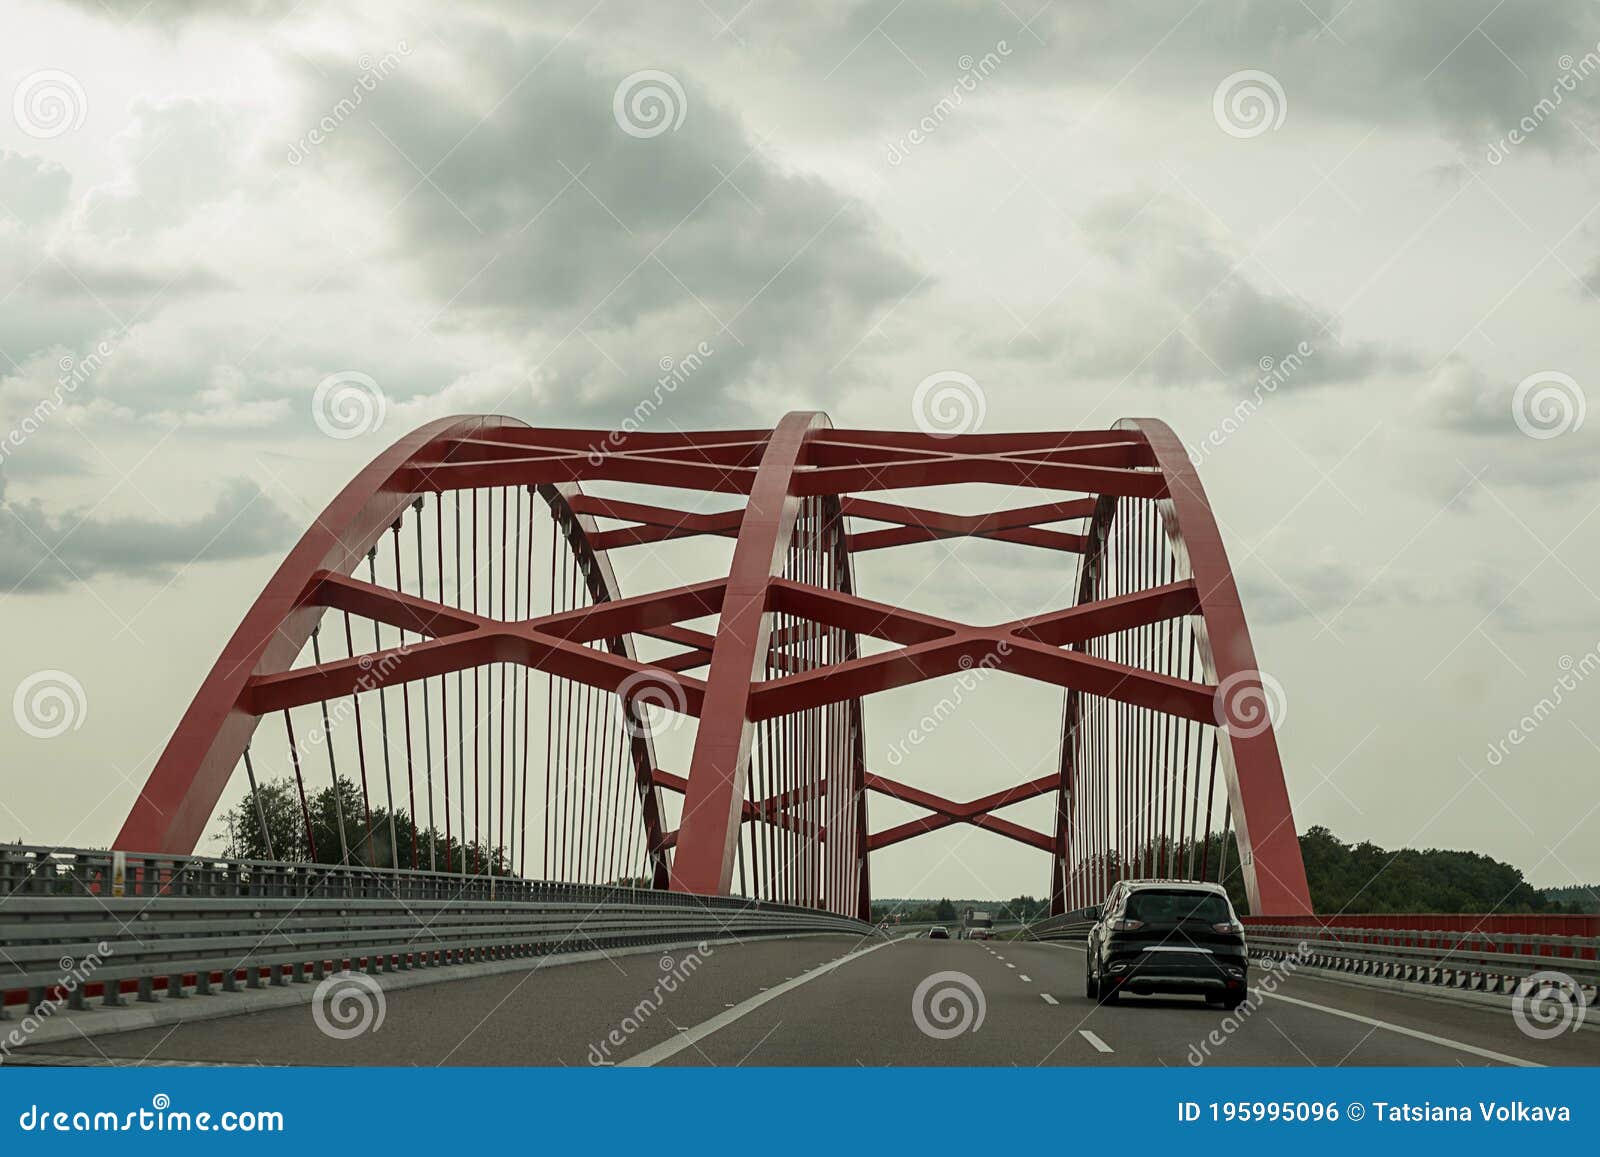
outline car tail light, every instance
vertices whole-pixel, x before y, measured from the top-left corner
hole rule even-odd
[[[1220,933],[1224,933],[1243,934],[1244,930],[1243,925],[1235,921],[1217,923],[1212,925],[1213,931]]]
[[[1144,926],[1144,921],[1130,918],[1122,918],[1112,922],[1109,929],[1114,932],[1129,932],[1134,931]]]

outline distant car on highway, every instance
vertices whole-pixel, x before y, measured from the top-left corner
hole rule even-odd
[[[1218,884],[1171,880],[1125,880],[1115,884],[1088,935],[1085,982],[1086,995],[1103,1003],[1114,1003],[1121,993],[1190,993],[1204,996],[1207,1001],[1232,1010],[1248,997],[1248,966],[1244,930],[1224,889]]]
[[[950,939],[950,934],[948,928],[944,926],[932,926],[928,933],[928,938],[933,939]]]

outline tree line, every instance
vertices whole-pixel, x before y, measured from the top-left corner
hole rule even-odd
[[[256,792],[222,815],[227,832],[224,856],[231,858],[336,864],[346,862],[369,867],[451,871],[501,875],[510,873],[505,848],[463,840],[454,832],[447,836],[433,827],[420,827],[405,809],[374,805],[369,820],[359,787],[341,776],[336,793],[332,784],[307,795],[304,811],[296,782],[290,777],[260,783]],[[309,834],[305,814],[310,813]]]
[[[298,787],[291,777],[266,782],[222,817],[228,833],[223,855],[232,858],[337,864],[344,861],[372,867],[509,874],[508,850],[418,825],[405,809],[374,806],[369,819],[359,788],[341,776],[336,793],[332,784],[308,795],[303,812]],[[1519,869],[1481,853],[1440,849],[1387,850],[1369,841],[1347,843],[1319,825],[1299,837],[1314,912],[1323,913],[1577,913],[1600,910],[1599,889],[1580,887],[1540,890],[1527,883]],[[1094,877],[1110,879],[1160,876],[1222,882],[1239,912],[1249,911],[1231,835],[1196,841],[1159,841],[1133,853],[1114,853],[1082,867]],[[1031,922],[1048,915],[1048,899],[1023,895],[1007,900],[900,899],[875,901],[873,919],[913,923],[959,923],[961,911],[971,906],[990,912],[996,923]]]

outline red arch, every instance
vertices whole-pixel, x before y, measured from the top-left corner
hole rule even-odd
[[[1264,697],[1259,669],[1233,574],[1206,491],[1183,443],[1165,422],[1150,418],[1119,420],[1115,428],[1140,432],[1149,448],[1153,466],[1165,479],[1167,492],[1158,502],[1163,532],[1185,563],[1197,590],[1198,618],[1196,636],[1205,682],[1214,686],[1228,685],[1236,695]],[[1273,727],[1227,731],[1221,760],[1245,889],[1252,912],[1291,915],[1311,913],[1309,890]],[[1063,730],[1052,882],[1053,907],[1062,910],[1067,866],[1064,861],[1068,792],[1077,773],[1072,735],[1081,701],[1069,691]],[[1110,525],[1116,513],[1117,499],[1102,497],[1092,519],[1076,597],[1080,605],[1094,599],[1096,569],[1103,563]]]
[[[1185,553],[1201,596],[1200,651],[1208,681],[1263,698],[1258,664],[1235,580],[1210,503],[1185,446],[1165,421],[1142,418],[1119,421],[1118,427],[1142,431],[1168,483],[1170,514],[1165,520],[1168,537]],[[1222,759],[1251,912],[1294,915],[1311,913],[1308,886],[1274,728],[1230,730]]]
[[[769,584],[782,570],[800,507],[792,483],[806,443],[814,430],[832,425],[824,413],[798,412],[786,416],[767,443],[740,527],[707,678],[705,706],[697,732],[685,799],[672,881],[676,890],[708,894],[726,893],[730,887],[743,817],[752,732],[751,693],[764,670],[771,632]]]
[[[866,911],[866,851],[953,824],[967,823],[1055,854],[1056,896],[1060,895],[1063,818],[1053,837],[992,813],[1022,800],[1066,792],[1074,772],[1065,733],[1061,773],[956,802],[866,771],[861,734],[860,697],[983,665],[1064,688],[1068,718],[1083,695],[1208,726],[1215,723],[1218,681],[1253,678],[1255,659],[1239,598],[1208,500],[1176,436],[1162,422],[1129,419],[1110,430],[968,435],[834,429],[823,414],[796,412],[771,431],[628,433],[535,429],[505,418],[461,417],[438,421],[400,440],[357,476],[299,542],[251,608],[190,706],[117,839],[119,849],[190,852],[212,814],[261,713],[353,692],[357,663],[349,659],[288,671],[326,605],[432,617],[435,637],[412,646],[403,667],[379,681],[386,686],[491,663],[523,663],[615,693],[643,675],[677,682],[684,713],[701,717],[687,777],[660,771],[647,733],[635,742],[634,768],[645,809],[655,880],[677,888],[727,893],[744,821],[766,822],[820,844],[828,834],[794,812],[794,790],[757,802],[744,800],[752,725],[847,703],[849,751],[833,752],[859,792],[871,789],[930,813],[867,837],[864,805],[844,821],[860,836],[860,911]],[[417,599],[380,597],[342,579],[417,495],[432,491],[511,485],[538,488],[582,563],[595,607],[516,624],[493,622]],[[848,554],[967,535],[1085,557],[1092,568],[1116,503],[1124,498],[1156,502],[1168,540],[1186,555],[1190,578],[1096,599],[1093,584],[1081,585],[1075,604],[1008,623],[979,627],[861,598],[851,587]],[[1289,915],[1310,909],[1277,743],[1270,728],[1228,737],[1225,782],[1253,911]],[[728,576],[621,600],[607,552],[697,535],[737,538]],[[1082,643],[1177,620],[1196,621],[1207,682],[1096,657]],[[1078,492],[1090,496],[974,515],[917,509],[868,497],[872,492],[972,483]],[[803,500],[826,501],[845,564],[828,586],[780,577]],[[578,487],[592,479],[748,496],[744,511],[702,514],[586,495]],[[772,614],[845,635],[848,645],[824,665],[767,669]],[[684,818],[678,833],[662,833],[657,793],[662,786],[685,794]],[[632,656],[635,632],[688,648],[648,665]],[[860,655],[858,634],[896,645]],[[890,525],[849,534],[845,518]],[[684,625],[718,616],[715,636]],[[1087,517],[1082,533],[1056,527]],[[632,524],[600,530],[594,519]],[[684,673],[709,664],[704,681]]]
[[[255,678],[286,672],[307,643],[326,608],[308,599],[321,573],[350,574],[384,533],[422,492],[416,468],[438,456],[452,461],[470,439],[529,428],[519,420],[494,416],[454,416],[427,424],[386,448],[339,493],[295,545],[248,611],[196,694],[143,787],[112,847],[121,850],[186,854],[195,849],[260,720],[249,705],[250,683]],[[571,500],[583,492],[575,480],[540,486],[541,495],[560,519],[569,546],[579,558],[594,602],[615,601],[621,595],[609,559],[592,548],[594,518],[571,511]],[[643,730],[632,738],[632,754],[639,782],[656,885],[665,888],[668,874],[653,739]],[[606,641],[611,652],[633,660],[632,639],[625,634]]]

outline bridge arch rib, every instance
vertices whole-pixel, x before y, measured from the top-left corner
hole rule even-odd
[[[478,666],[517,647],[493,620],[443,604],[444,527],[437,538],[439,600],[415,597],[358,580],[354,573],[363,561],[371,563],[385,531],[394,531],[398,553],[400,524],[426,493],[443,494],[415,469],[420,462],[449,463],[468,456],[476,440],[527,427],[513,418],[466,416],[437,420],[402,438],[383,452],[340,492],[295,545],[250,608],[188,707],[135,802],[113,846],[120,850],[193,853],[266,712],[320,704],[325,727],[328,701],[336,692],[358,696]],[[543,500],[575,570],[570,581],[582,584],[592,605],[620,605],[621,591],[609,558],[592,545],[598,530],[593,515],[579,511],[584,495],[577,479],[530,483],[528,490]],[[643,830],[647,874],[654,887],[666,887],[670,872],[653,735],[630,702],[623,736]],[[347,659],[293,668],[330,610],[344,611],[346,641],[354,612],[381,623],[432,641],[357,655],[352,645]],[[602,681],[646,670],[635,658],[632,634],[618,630],[602,642],[617,664],[600,675]],[[447,828],[449,808],[448,742],[439,750]],[[530,603],[534,582],[531,532],[526,579]],[[366,795],[365,739],[359,737],[363,790]],[[586,659],[569,646],[566,660],[582,663]],[[414,779],[413,755],[408,734],[406,761]],[[456,551],[463,550],[457,506]],[[419,525],[418,576],[424,571]],[[390,757],[390,736],[383,735],[384,759]],[[473,566],[473,597],[476,602],[478,567]],[[397,553],[395,579],[398,588],[402,564]],[[447,706],[440,686],[441,723]],[[301,779],[298,754],[290,761]],[[463,603],[466,583],[456,591]],[[379,711],[387,723],[387,701]]]
[[[407,726],[422,698],[422,761],[405,732],[405,769],[450,752],[427,728],[450,726],[445,677],[490,672],[544,678],[563,689],[539,709],[509,721],[512,759],[523,758],[522,808],[528,808],[527,752],[543,738],[549,759],[568,753],[542,807],[579,817],[563,836],[578,854],[531,871],[606,873],[583,858],[604,833],[589,815],[627,813],[643,839],[645,882],[689,892],[741,894],[869,915],[868,852],[954,824],[969,824],[1047,853],[1056,910],[1095,903],[1114,879],[1127,874],[1241,875],[1253,911],[1287,915],[1310,911],[1304,873],[1270,716],[1251,713],[1264,695],[1237,590],[1203,489],[1176,436],[1158,421],[1125,421],[1110,430],[962,435],[835,429],[823,414],[793,413],[774,429],[659,434],[537,429],[494,416],[444,419],[401,439],[352,481],[290,554],[244,619],[181,722],[117,840],[128,851],[192,851],[265,714],[313,709],[349,699],[360,727],[362,696],[400,694]],[[861,701],[871,693],[953,675],[977,664],[1054,685],[1065,693],[1059,770],[1021,785],[974,784],[969,800],[951,800],[868,770]],[[982,627],[866,599],[855,591],[851,559],[861,553],[970,536],[1079,558],[1074,603]],[[539,579],[519,537],[506,555],[509,501],[499,507],[500,548],[487,547],[487,611],[457,583],[447,598],[446,564],[445,496],[470,495],[474,546],[481,493],[510,492],[535,496],[570,564]],[[702,581],[623,597],[612,555],[694,537],[733,542],[731,564]],[[1034,504],[963,515],[892,501],[894,490],[933,493],[972,482],[1055,492]],[[372,619],[374,648],[296,664],[326,612]],[[439,571],[430,597],[420,511],[414,582],[405,582],[397,524],[433,498]],[[682,775],[659,766],[651,724],[657,705],[698,721]],[[743,509],[672,509],[650,497],[592,492],[593,484],[697,492],[710,504],[744,497]],[[927,814],[869,835],[866,800],[869,791],[915,806]],[[353,573],[391,528],[396,536],[391,587]],[[1053,830],[1039,831],[997,812],[1041,796],[1055,800]],[[599,793],[587,774],[614,748],[605,728],[620,729],[628,791],[601,765]],[[489,789],[488,813],[505,821],[508,807]],[[549,592],[548,610],[534,612],[534,588]],[[431,819],[434,788],[430,763],[424,798]],[[885,645],[864,655],[863,636]],[[385,712],[384,759],[393,745]]]

